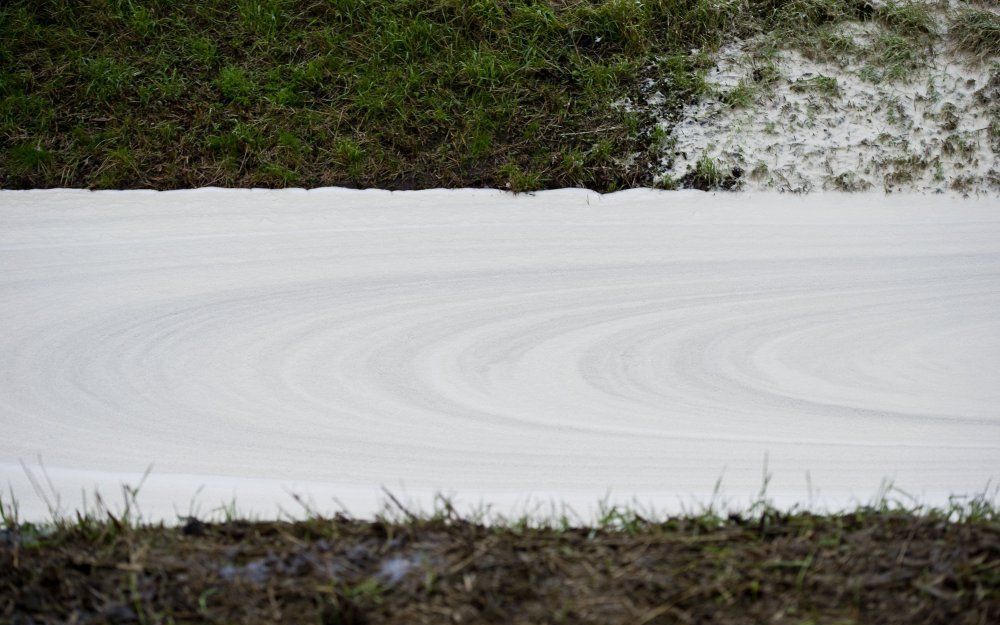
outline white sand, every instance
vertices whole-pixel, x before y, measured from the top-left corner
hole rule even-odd
[[[779,501],[835,506],[870,498],[886,477],[928,503],[980,490],[1000,474],[1000,209],[997,199],[907,195],[721,195],[635,191],[604,196],[573,190],[516,196],[489,191],[367,192],[330,189],[313,191],[0,192],[0,481],[11,485],[26,517],[42,517],[44,509],[18,463],[41,455],[67,510],[80,505],[80,488],[108,492],[155,466],[140,500],[152,518],[185,511],[198,488],[203,512],[234,495],[242,509],[273,515],[278,504],[294,510],[288,490],[307,494],[326,511],[335,495],[355,513],[371,513],[382,485],[419,499],[439,490],[508,507],[529,497],[564,500],[583,510],[607,492],[675,509],[692,498],[706,500],[720,475],[726,494],[743,503],[758,491],[765,453],[774,476],[770,493]]]

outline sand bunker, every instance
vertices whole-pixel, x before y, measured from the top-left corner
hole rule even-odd
[[[276,500],[291,508],[286,489],[308,492],[324,507],[337,496],[358,513],[367,512],[383,486],[418,494],[439,490],[504,504],[534,496],[591,505],[608,492],[674,507],[689,494],[705,500],[721,475],[726,493],[742,499],[758,492],[765,454],[774,477],[770,490],[779,500],[833,502],[872,496],[886,477],[930,500],[982,488],[996,473],[1000,439],[1000,220],[994,202],[927,196],[776,195],[628,192],[604,197],[578,190],[518,196],[482,191],[395,193],[334,190],[276,192],[203,190],[186,192],[0,192],[0,476],[13,484],[27,511],[42,512],[18,462],[42,456],[68,504],[78,504],[80,488],[109,490],[155,466],[144,492],[151,513],[183,512],[201,484],[203,505],[236,496],[239,504],[273,513]]]

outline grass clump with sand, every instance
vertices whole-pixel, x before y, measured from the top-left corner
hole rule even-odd
[[[1000,57],[1000,13],[983,8],[967,7],[953,16],[949,28],[949,32],[953,42],[958,49],[981,59],[992,57]]]

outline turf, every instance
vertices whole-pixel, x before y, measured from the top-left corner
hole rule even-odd
[[[385,623],[564,623],[585,624],[720,623],[953,625],[995,623],[1000,619],[1000,524],[992,507],[960,514],[867,507],[841,514],[783,513],[767,508],[722,518],[709,513],[650,522],[634,512],[612,508],[593,527],[515,522],[492,526],[462,519],[447,508],[433,516],[400,515],[368,522],[339,517],[292,522],[253,522],[231,519],[211,524],[191,518],[177,527],[132,524],[122,517],[86,518],[45,529],[11,524],[0,536],[0,621],[7,623],[317,623],[346,625]]]
[[[518,190],[578,186],[604,191],[651,184],[662,137],[652,120],[617,103],[659,90],[675,110],[701,93],[710,50],[735,37],[774,32],[807,33],[842,18],[877,19],[865,0],[293,0],[10,0],[0,8],[0,186],[9,188],[76,187],[165,189],[204,186],[339,186],[402,189],[437,187],[494,187]],[[916,33],[926,26],[921,13],[901,9],[883,16]]]

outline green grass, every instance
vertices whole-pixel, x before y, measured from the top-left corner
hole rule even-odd
[[[85,186],[170,188],[206,184],[234,186],[338,185],[400,188],[470,185],[528,189],[576,184],[606,190],[636,185],[648,172],[619,163],[629,154],[645,153],[648,142],[634,116],[610,104],[633,88],[652,50],[680,51],[719,39],[726,18],[723,7],[687,0],[639,3],[628,0],[569,2],[418,0],[264,0],[168,2],[39,2],[16,0],[0,9],[0,140],[3,145],[0,182],[5,187]],[[684,26],[696,20],[715,24],[696,33]],[[35,146],[46,158],[33,158],[24,145]]]
[[[659,157],[649,114],[627,111],[614,103],[658,90],[665,97],[665,115],[700,96],[709,52],[724,42],[767,32],[805,39],[844,19],[878,19],[891,23],[901,36],[926,30],[921,11],[893,4],[876,12],[862,0],[360,0],[11,0],[0,7],[0,186],[10,188],[69,186],[103,188],[219,186],[375,186],[395,189],[467,186],[527,190],[575,185],[606,191],[652,183]]]
[[[960,10],[951,20],[949,34],[956,47],[960,50],[979,58],[1000,57],[1000,14],[994,11],[972,7]]]
[[[876,10],[877,19],[894,31],[897,35],[917,38],[935,34],[935,21],[931,11],[931,7],[928,2],[919,0],[915,1],[907,1],[891,0]]]

